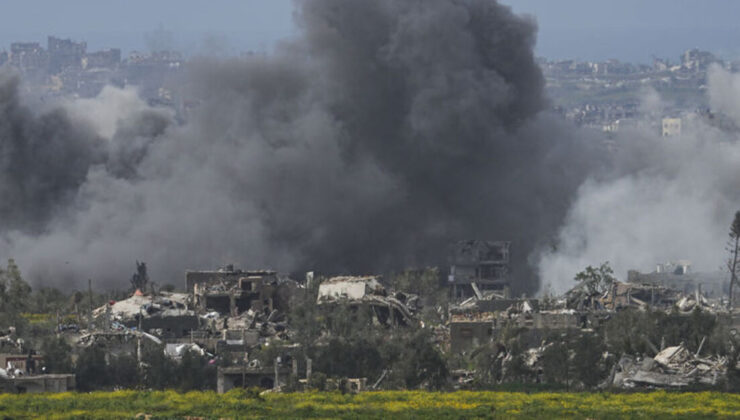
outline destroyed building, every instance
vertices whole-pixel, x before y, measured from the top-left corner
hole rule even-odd
[[[600,303],[605,309],[612,310],[617,310],[630,307],[635,307],[639,309],[654,308],[656,307],[665,309],[670,308],[678,302],[680,298],[680,293],[674,289],[652,284],[640,284],[615,282],[609,290],[600,299]]]
[[[267,314],[276,309],[282,311],[287,310],[294,282],[280,281],[276,272],[268,270],[243,271],[228,265],[225,269],[214,271],[187,271],[186,276],[186,285],[188,292],[192,294],[194,307],[202,311],[209,312],[213,311],[221,314],[235,316],[250,310]]]
[[[217,375],[217,392],[222,393],[226,392],[233,388],[250,387],[257,387],[265,389],[272,389],[284,385],[291,372],[290,367],[276,365],[272,367],[264,367],[254,364],[251,366],[246,365],[240,366],[234,366],[219,368]]]
[[[162,341],[154,335],[144,332],[133,330],[125,329],[121,330],[103,331],[99,330],[83,333],[74,344],[79,348],[84,348],[93,346],[103,348],[108,359],[111,356],[136,355],[138,359],[141,355],[141,348],[153,345],[161,345]]]
[[[244,276],[244,272],[240,269],[235,269],[233,265],[228,265],[217,270],[187,270],[185,274],[186,284],[186,290],[188,293],[192,293],[196,284],[203,286],[207,286],[212,284],[231,283],[237,282],[239,278]]]
[[[602,311],[619,310],[629,308],[643,309],[653,308],[668,309],[679,302],[683,294],[677,290],[658,285],[648,284],[626,283],[615,281],[603,293],[597,292],[589,292],[588,288],[581,284],[568,291],[564,296],[566,306],[570,309],[581,311]]]
[[[636,270],[632,270],[628,271],[628,282],[633,283],[657,285],[678,290],[687,293],[692,293],[697,289],[706,296],[712,298],[718,298],[729,293],[729,279],[727,274],[719,271],[713,272],[694,272],[691,268],[691,263],[687,261],[678,261],[661,264],[657,264],[656,270],[650,273],[642,273]]]
[[[461,353],[476,349],[482,345],[496,341],[502,331],[506,328],[519,329],[524,342],[532,344],[540,342],[548,332],[587,327],[594,322],[588,316],[572,310],[540,310],[539,300],[533,299],[492,299],[491,303],[496,302],[500,305],[489,305],[491,309],[482,310],[474,304],[468,303],[451,307],[449,327],[450,333],[450,350],[455,353]]]
[[[379,276],[340,276],[331,278],[323,282],[319,286],[317,301],[318,305],[346,304],[352,307],[369,307],[374,321],[385,325],[407,325],[414,321],[414,313],[417,309],[418,297],[400,292],[393,294],[389,293],[382,284]]]
[[[726,357],[718,356],[700,357],[701,346],[695,354],[691,352],[682,344],[664,348],[653,357],[640,358],[624,354],[614,367],[611,375],[604,385],[627,389],[634,388],[683,388],[693,385],[714,386],[727,375],[728,361]]]
[[[450,348],[452,352],[457,353],[475,349],[486,343],[492,342],[495,338],[494,331],[496,323],[494,314],[490,313],[480,313],[475,315],[471,314],[469,316],[461,315],[453,315],[449,324],[450,332]]]
[[[93,311],[93,316],[96,321],[97,327],[104,331],[121,331],[132,328],[136,328],[146,332],[154,333],[163,338],[174,338],[190,336],[191,331],[199,329],[199,322],[196,313],[188,307],[188,295],[180,293],[161,292],[156,296],[152,295],[146,296],[139,292],[126,299],[119,301],[112,301]]]
[[[483,291],[495,291],[508,298],[510,294],[509,257],[510,242],[502,241],[467,240],[455,243],[451,246],[450,255],[450,271],[448,280],[451,287],[453,298],[463,298],[476,295],[480,298]]]
[[[268,344],[272,341],[284,341],[289,339],[287,320],[287,312],[298,287],[297,283],[270,270],[241,270],[228,266],[219,270],[203,271],[187,271],[186,279],[191,307],[198,315],[200,327],[198,331],[192,331],[190,341],[229,360],[244,364],[243,358],[253,348]],[[171,349],[179,348],[168,341]],[[185,340],[180,340],[178,344],[183,344]]]

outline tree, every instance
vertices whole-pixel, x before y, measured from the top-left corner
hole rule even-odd
[[[550,345],[546,347],[542,354],[542,365],[544,381],[547,384],[567,384],[570,376],[571,365],[570,360],[570,353],[567,338],[564,333],[562,337],[553,337],[554,339]]]
[[[430,295],[441,289],[446,292],[447,288],[440,282],[439,269],[435,267],[422,269],[412,270],[406,270],[391,277],[391,286],[397,291],[412,293],[422,296]]]
[[[117,356],[109,355],[109,363],[107,368],[111,383],[117,388],[133,388],[140,384],[140,374],[136,357],[129,354],[123,354]]]
[[[33,313],[45,313],[52,314],[58,310],[63,311],[69,302],[69,296],[58,289],[51,287],[46,287],[37,289],[33,292],[29,306],[29,311]]]
[[[305,353],[321,335],[325,318],[323,313],[321,313],[316,302],[318,293],[318,288],[321,282],[320,278],[314,281],[303,290],[303,293],[298,295],[292,300],[288,310],[288,320],[291,327],[295,332],[296,336],[295,340],[301,344],[300,352]]]
[[[143,366],[142,377],[144,386],[148,388],[156,389],[160,390],[176,386],[177,380],[177,374],[178,368],[176,363],[164,354],[164,346],[153,345],[144,347],[142,358]]]
[[[0,269],[0,296],[3,300],[2,304],[5,311],[12,310],[12,311],[21,312],[27,309],[32,288],[23,279],[19,268],[13,259],[9,259],[5,270]]]
[[[15,327],[18,334],[23,335],[27,329],[28,321],[21,315],[28,310],[31,292],[31,287],[23,280],[20,270],[13,259],[9,259],[7,265],[7,269],[0,268],[0,325],[5,326],[11,326]]]
[[[732,310],[734,297],[734,287],[737,281],[738,273],[740,270],[740,211],[737,211],[730,227],[729,237],[730,237],[728,246],[730,254],[727,265],[730,275],[729,295],[728,308]]]
[[[77,388],[83,391],[89,391],[105,387],[110,384],[110,378],[107,364],[105,358],[106,354],[104,349],[96,345],[92,345],[82,350],[76,362],[76,382]]]
[[[585,286],[589,295],[602,294],[611,288],[616,279],[613,275],[613,271],[608,261],[601,264],[601,266],[597,268],[590,266],[586,267],[586,269],[575,276],[574,280],[581,283]]]
[[[605,347],[602,339],[594,334],[584,333],[573,341],[575,353],[572,361],[573,365],[573,370],[576,378],[582,382],[586,389],[591,389],[604,379],[606,372],[601,360]]]
[[[186,351],[176,369],[178,382],[178,388],[183,391],[216,389],[216,366],[208,363],[208,358],[200,355],[192,351]]]
[[[52,336],[44,340],[41,346],[41,352],[44,358],[44,364],[46,367],[48,373],[70,373],[72,370],[72,362],[71,358],[72,348],[66,341],[64,338]]]

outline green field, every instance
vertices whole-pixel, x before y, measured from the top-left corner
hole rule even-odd
[[[211,392],[131,391],[21,395],[0,394],[0,417],[17,419],[28,418],[70,419],[91,418],[149,418],[153,419],[197,417],[210,418],[291,418],[301,417],[316,418],[451,418],[608,418],[740,418],[740,395],[714,392],[688,393],[653,392],[649,393],[555,393],[461,392],[445,393],[414,391],[390,391],[345,395],[339,393],[319,392],[261,395],[255,391],[235,390],[223,395]]]

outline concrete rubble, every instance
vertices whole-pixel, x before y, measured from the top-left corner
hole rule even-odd
[[[391,293],[387,291],[380,281],[378,276],[341,276],[331,278],[319,285],[317,301],[318,305],[327,305],[343,303],[353,306],[366,306],[373,309],[374,320],[382,324],[390,324],[395,325],[400,324],[407,325],[416,321],[414,316],[419,308],[419,300],[418,296],[401,292]]]
[[[645,310],[650,308],[654,309],[669,310],[674,307],[683,312],[690,312],[696,308],[716,312],[724,310],[724,301],[720,298],[707,298],[701,290],[701,286],[690,292],[686,292],[659,285],[651,284],[623,283],[616,280],[605,293],[589,293],[586,288],[581,285],[575,287],[564,295],[565,307],[579,311],[616,311],[628,308]]]
[[[145,295],[139,291],[121,301],[111,301],[91,312],[88,329],[61,330],[79,349],[100,344],[111,354],[142,354],[141,346],[158,345],[167,357],[178,360],[191,353],[209,358],[212,365],[223,359],[230,362],[218,369],[219,390],[248,385],[278,390],[297,377],[298,362],[292,358],[305,344],[296,342],[301,332],[290,327],[288,316],[291,306],[299,302],[314,302],[308,291],[316,290],[314,310],[329,313],[346,307],[350,314],[368,314],[372,324],[392,328],[417,325],[428,332],[433,345],[464,362],[449,371],[453,386],[459,388],[472,387],[479,373],[471,367],[479,354],[489,358],[492,369],[488,377],[499,383],[510,381],[542,381],[547,373],[544,361],[553,345],[591,336],[620,311],[660,311],[687,316],[699,310],[733,322],[721,300],[702,293],[701,285],[690,291],[675,289],[664,285],[613,281],[598,289],[580,284],[558,298],[511,297],[508,273],[509,242],[466,242],[458,243],[454,281],[448,283],[452,301],[427,307],[423,314],[421,301],[426,297],[387,288],[379,275],[330,277],[312,288],[310,283],[316,280],[312,272],[303,285],[269,270],[240,270],[230,266],[215,270],[186,272],[186,293],[161,292]],[[661,342],[660,350],[650,342],[654,357],[624,354],[619,357],[606,351],[596,364],[604,376],[614,366],[603,386],[621,388],[678,388],[696,385],[713,386],[724,380],[728,370],[728,358],[717,356],[701,356],[701,345],[694,355],[682,344],[667,347]],[[332,338],[330,328],[319,328],[312,345],[323,346]],[[371,383],[358,382],[354,389],[376,389],[389,373],[386,368],[380,378],[373,378]],[[274,364],[258,359],[265,349],[281,355]],[[16,344],[11,333],[0,338],[9,345]],[[306,372],[305,387],[310,376],[312,362],[306,361]],[[576,353],[570,348],[567,356],[571,361]],[[564,383],[581,386],[565,378]]]
[[[125,300],[117,301],[112,301],[94,310],[92,316],[104,330],[121,330],[134,327],[140,327],[146,330],[159,329],[158,333],[167,336],[184,335],[183,331],[193,327],[197,328],[197,318],[195,312],[189,309],[189,295],[181,293],[160,292],[159,296],[145,296],[141,294],[135,294]]]
[[[701,357],[688,351],[683,344],[676,346],[667,347],[652,358],[640,358],[627,355],[623,355],[615,367],[612,376],[605,385],[628,389],[637,387],[660,388],[679,388],[694,385],[703,385],[714,386],[727,375],[728,361],[725,357],[715,356]]]
[[[715,293],[703,291],[699,276],[688,276],[688,265],[684,264],[680,270],[670,265],[671,275],[653,276],[666,281],[645,283],[612,281],[598,292],[585,283],[579,284],[560,297],[547,297],[540,299],[512,299],[497,291],[481,291],[474,287],[472,296],[461,297],[449,305],[449,320],[448,324],[450,351],[471,360],[483,351],[494,351],[490,364],[499,366],[498,381],[506,381],[512,363],[523,363],[530,381],[541,381],[543,356],[549,347],[568,334],[572,337],[592,334],[596,328],[608,321],[618,312],[627,310],[656,311],[687,316],[697,311],[715,315],[718,321],[732,330],[737,327],[735,319],[726,309],[726,301]],[[605,352],[599,364],[600,368],[615,366],[603,387],[632,388],[640,387],[659,388],[671,388],[693,386],[716,386],[727,376],[728,362],[726,357],[715,355],[701,355],[701,346],[696,354],[690,353],[683,344],[667,347],[662,342],[662,351],[649,343],[655,354],[652,358],[626,354],[619,357]],[[506,330],[515,332],[519,345],[523,346],[520,362],[508,351],[501,340],[501,333]],[[453,374],[453,381],[459,387],[471,382],[471,375],[461,370]],[[633,274],[631,280],[645,279]],[[672,288],[673,284],[681,284],[682,289]]]

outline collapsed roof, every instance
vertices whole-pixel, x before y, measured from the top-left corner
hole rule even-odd
[[[352,305],[369,305],[375,308],[390,309],[389,318],[401,320],[404,324],[412,321],[418,300],[418,296],[402,293],[389,294],[379,280],[380,276],[340,276],[331,278],[320,284],[317,299],[317,304],[340,303],[346,303]]]

